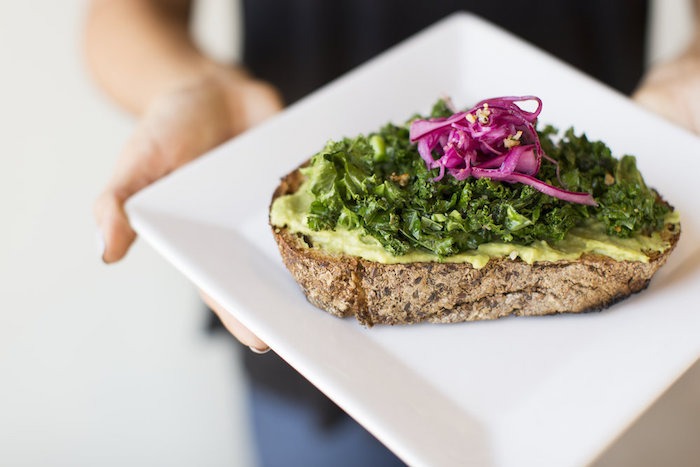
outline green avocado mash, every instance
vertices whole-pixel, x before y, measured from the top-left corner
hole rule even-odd
[[[316,246],[331,252],[348,254],[383,263],[426,261],[467,262],[478,268],[494,257],[518,258],[527,262],[575,259],[587,252],[603,254],[619,260],[648,261],[645,251],[664,251],[669,245],[658,235],[666,222],[678,222],[678,217],[644,182],[632,155],[616,159],[604,143],[591,141],[569,129],[559,138],[555,129],[549,126],[538,132],[544,152],[557,163],[543,161],[537,178],[570,191],[590,192],[598,203],[597,207],[566,202],[542,193],[527,185],[498,182],[485,178],[460,181],[448,176],[433,182],[438,170],[428,170],[408,136],[408,125],[388,124],[376,133],[331,142],[311,159],[309,166],[301,170],[307,179],[296,193],[278,198],[273,204],[270,217],[272,225],[303,234]],[[437,103],[431,116],[443,116],[446,111],[443,103]]]
[[[585,226],[573,228],[563,240],[551,244],[541,239],[526,246],[515,243],[497,242],[483,243],[473,250],[464,251],[448,257],[441,257],[422,249],[414,249],[400,256],[396,256],[388,252],[380,242],[358,229],[351,230],[341,227],[332,230],[323,230],[315,231],[309,228],[307,222],[309,208],[314,196],[309,192],[310,182],[305,182],[296,193],[278,198],[273,204],[270,216],[272,226],[285,226],[293,232],[305,235],[313,245],[331,253],[351,255],[386,264],[405,263],[423,261],[464,262],[469,263],[476,268],[482,268],[491,258],[502,257],[519,258],[529,264],[540,261],[575,260],[585,253],[595,253],[605,255],[617,260],[648,262],[648,258],[644,252],[665,250],[671,245],[663,239],[657,231],[648,236],[639,234],[624,238],[607,235],[602,224],[594,221]],[[678,215],[674,211],[666,216],[665,223],[679,223]]]

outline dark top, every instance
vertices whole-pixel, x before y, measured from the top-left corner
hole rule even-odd
[[[642,74],[647,6],[645,0],[591,0],[569,1],[555,0],[513,1],[491,0],[244,0],[243,5],[244,27],[244,64],[258,77],[276,85],[290,103],[449,14],[461,10],[470,11],[529,41],[625,93],[632,91]],[[257,390],[268,389],[316,408],[322,422],[331,422],[342,412],[272,352],[261,357],[245,350],[245,365]]]
[[[276,84],[290,103],[449,14],[461,10],[475,13],[553,54],[625,93],[631,92],[641,76],[643,61],[647,12],[646,0],[580,0],[576,1],[548,0],[522,1],[480,0],[247,0],[243,2],[244,32],[244,62],[258,77]]]

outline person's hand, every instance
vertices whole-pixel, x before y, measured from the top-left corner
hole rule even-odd
[[[105,189],[95,203],[94,212],[103,249],[102,260],[106,263],[113,263],[123,258],[136,237],[124,209],[125,202],[138,191],[228,139],[263,120],[281,109],[282,103],[278,93],[269,85],[251,79],[242,73],[234,70],[225,70],[188,78],[161,93],[148,105],[135,130],[118,159],[114,172]],[[223,321],[229,331],[243,343],[260,352],[268,347],[210,299],[206,298],[207,302]]]
[[[700,134],[700,51],[697,46],[693,46],[681,56],[673,60],[652,67],[642,81],[641,86],[633,93],[633,98],[643,106],[696,133]]]
[[[118,261],[125,255],[136,236],[130,225],[124,210],[125,201],[138,191],[231,137],[256,124],[281,109],[281,102],[277,94],[270,86],[251,80],[236,72],[229,76],[219,76],[212,74],[189,79],[158,95],[147,108],[117,161],[113,174],[105,189],[96,202],[94,210],[99,232],[104,244],[102,259],[107,263]]]
[[[269,351],[269,346],[263,341],[244,326],[231,314],[226,311],[223,307],[200,289],[200,296],[206,305],[215,312],[226,329],[241,343],[249,347],[251,351],[261,354]]]

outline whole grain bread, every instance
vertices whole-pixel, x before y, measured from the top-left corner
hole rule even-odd
[[[507,258],[491,259],[484,268],[477,269],[466,263],[421,262],[401,264],[383,264],[352,256],[333,254],[313,247],[310,240],[285,228],[271,226],[284,263],[311,303],[339,317],[354,316],[363,325],[433,322],[445,323],[494,319],[511,315],[532,316],[600,310],[646,288],[655,272],[664,264],[678,241],[680,230],[678,224],[667,224],[662,234],[671,244],[663,253],[649,252],[649,262],[619,261],[599,254],[586,254],[574,261],[537,262],[533,264]],[[273,200],[282,195],[294,193],[304,180],[298,169],[284,177],[273,196]]]

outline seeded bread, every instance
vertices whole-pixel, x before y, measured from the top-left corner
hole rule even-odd
[[[285,228],[271,226],[284,263],[311,303],[339,317],[355,316],[358,321],[367,326],[378,324],[405,324],[421,322],[447,323],[501,318],[509,315],[532,316],[600,310],[646,288],[655,272],[664,264],[678,241],[680,230],[677,224],[667,224],[662,235],[672,245],[663,253],[650,253],[650,262],[620,261],[598,254],[586,254],[574,261],[537,262],[530,265],[518,259],[491,259],[484,268],[477,269],[466,263],[421,262],[402,264],[385,264],[345,255],[332,254],[313,247],[308,239]],[[273,200],[282,195],[294,193],[304,179],[298,170],[283,178],[273,196]]]

